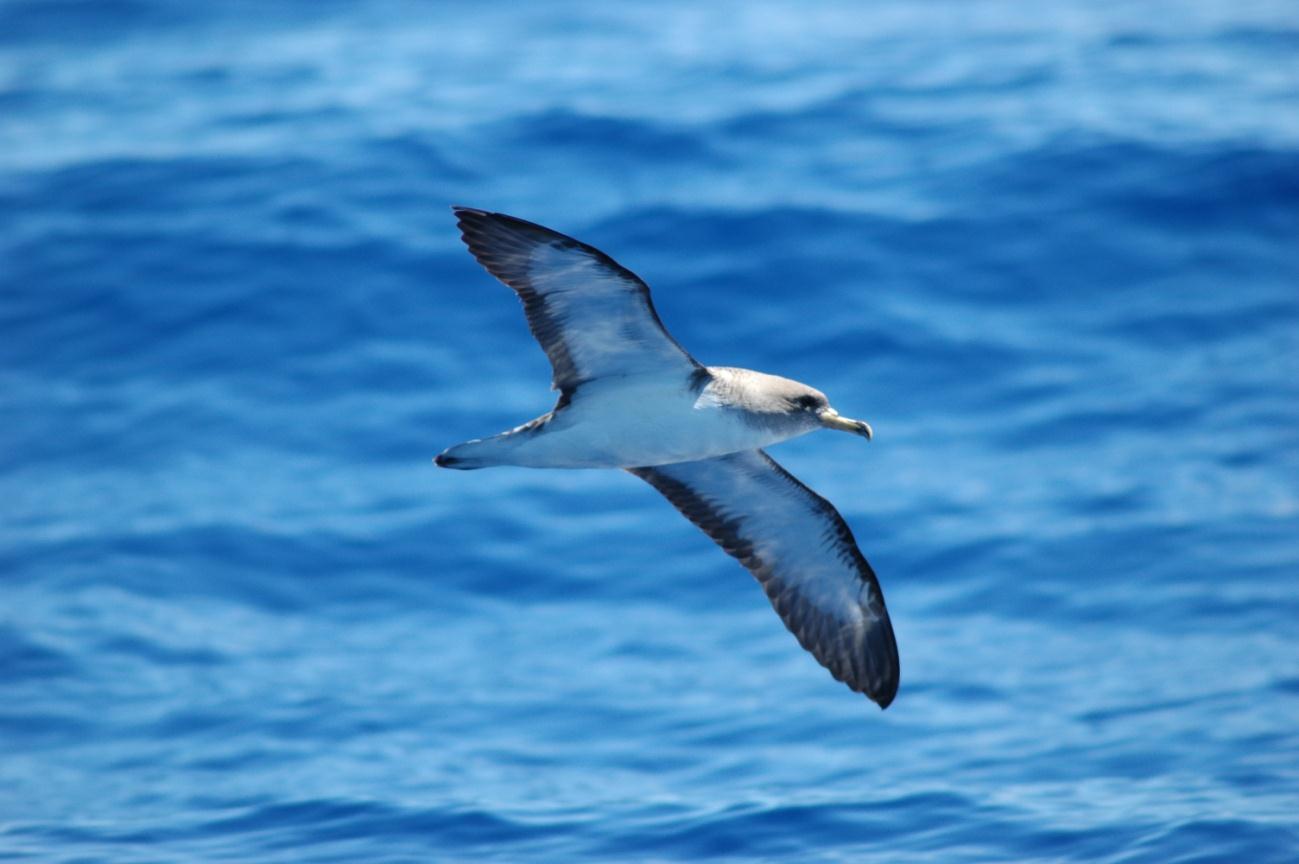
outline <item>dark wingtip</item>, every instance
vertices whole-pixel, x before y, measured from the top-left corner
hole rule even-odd
[[[452,205],[451,209],[457,220],[457,225],[464,234],[472,225],[481,225],[488,221],[494,214],[484,210],[460,205]]]
[[[461,460],[454,457],[448,456],[445,452],[436,456],[434,460],[435,464],[439,467],[452,467]]]
[[[893,701],[899,688],[900,678],[900,666],[896,643],[888,613],[883,608],[881,596],[880,600],[882,616],[881,626],[875,628],[876,645],[874,649],[877,659],[883,662],[883,668],[877,680],[872,683],[869,697],[879,705],[882,710],[887,708]]]
[[[541,226],[506,214],[454,204],[452,208],[463,241],[477,260],[491,273],[509,284],[511,274],[500,270],[499,262],[495,260],[501,251],[523,240],[530,243],[547,242],[556,239],[564,239],[563,235]]]
[[[503,231],[521,235],[532,242],[559,242],[583,249],[597,256],[606,257],[598,250],[546,226],[504,213],[460,205],[452,205],[452,210],[463,233],[470,229],[477,229],[486,232],[498,232]]]
[[[883,597],[877,595],[878,606],[876,613],[879,617],[867,633],[864,669],[848,683],[851,688],[863,693],[883,710],[893,702],[899,689],[900,677],[900,667],[896,642],[888,614],[883,605]]]

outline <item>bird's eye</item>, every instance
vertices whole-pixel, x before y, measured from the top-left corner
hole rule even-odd
[[[799,397],[795,400],[797,405],[801,408],[806,410],[810,410],[818,407],[819,401],[815,396],[808,395],[804,395]]]

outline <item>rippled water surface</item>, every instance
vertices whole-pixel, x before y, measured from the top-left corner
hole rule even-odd
[[[7,0],[0,9],[0,859],[40,861],[881,861],[1291,862],[1299,858],[1299,29],[1292,2],[541,5]],[[876,443],[825,432],[775,447],[772,455],[839,506],[881,577],[898,635],[904,680],[886,713],[836,683],[795,645],[750,577],[636,478],[617,472],[437,471],[429,459],[446,445],[514,425],[549,408],[548,369],[512,297],[463,252],[447,206],[504,209],[597,244],[650,281],[664,321],[702,362],[759,368],[806,380],[876,427]]]

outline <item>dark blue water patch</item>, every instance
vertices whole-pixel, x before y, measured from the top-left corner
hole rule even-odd
[[[1181,155],[1180,165],[1163,153],[1149,161],[1176,165],[1166,176],[1150,178],[1155,190],[1121,201],[1125,211],[1139,219],[1148,220],[1167,228],[1191,233],[1210,230],[1241,231],[1247,226],[1253,232],[1282,234],[1294,231],[1299,224],[1299,161],[1293,152],[1258,148],[1234,147]],[[1146,160],[1145,155],[1123,154],[1121,158],[1139,163]]]
[[[862,249],[862,243],[879,243],[887,240],[872,240],[884,226],[897,225],[897,220],[864,213],[856,213],[824,208],[788,206],[770,207],[755,211],[694,207],[629,209],[592,230],[606,232],[626,243],[645,248],[654,259],[697,267],[702,260],[728,269],[752,257],[767,258],[778,252],[813,257],[833,251],[837,254],[830,266],[842,266],[843,259],[853,260]],[[744,292],[742,282],[731,289]]]
[[[1245,820],[1220,818],[1188,820],[1168,830],[1160,830],[1138,840],[1129,856],[1119,859],[1126,861],[1147,861],[1168,860],[1190,864],[1216,864],[1244,860],[1281,863],[1288,860],[1295,848],[1299,848],[1299,833],[1292,827],[1281,824],[1259,824]]]
[[[536,854],[556,845],[553,841],[568,827],[563,823],[501,818],[487,811],[464,808],[398,808],[361,800],[301,799],[296,802],[240,808],[243,812],[180,825],[108,830],[51,826],[20,832],[14,836],[41,839],[112,856],[147,855],[150,848],[188,849],[193,854],[226,854],[238,848],[271,860],[345,861],[365,851],[376,832],[388,838],[389,848],[376,854],[373,860],[387,862],[426,860],[429,855],[461,855],[511,849],[514,854]]]
[[[399,595],[409,604],[446,612],[459,606],[458,594],[505,597],[517,605],[580,597],[593,601],[661,597],[662,584],[645,578],[645,562],[653,557],[657,536],[647,531],[604,531],[593,525],[584,537],[565,537],[561,543],[546,543],[527,522],[467,505],[463,516],[422,517],[408,527],[385,527],[368,534],[343,537],[327,531],[289,533],[229,523],[112,531],[110,519],[101,535],[48,541],[33,549],[10,572],[25,581],[56,578],[75,588],[100,567],[113,572],[113,585],[149,598],[217,598],[233,592],[251,606],[284,612],[326,604],[361,615],[383,615]],[[686,567],[698,561],[699,572],[672,589],[681,602],[691,604],[749,595],[749,577],[727,560],[700,555],[708,550],[702,539],[679,558]],[[153,662],[215,663],[219,658],[204,650],[193,654],[162,649]],[[105,647],[131,654],[144,654],[144,647],[115,637]],[[672,523],[673,535],[694,542],[688,527]],[[466,537],[477,538],[477,553],[462,544]],[[583,518],[575,507],[567,518]]]
[[[91,379],[128,376],[139,368],[150,368],[150,374],[174,379],[200,374],[246,378],[255,386],[272,386],[306,357],[332,353],[336,345],[364,337],[389,320],[415,333],[423,323],[442,321],[444,317],[429,300],[406,296],[399,300],[412,314],[400,316],[388,301],[403,272],[420,281],[438,281],[436,262],[384,243],[359,242],[347,248],[322,250],[287,242],[268,242],[260,248],[205,242],[182,258],[173,257],[157,236],[135,234],[95,240],[68,237],[57,265],[27,258],[15,280],[25,288],[13,321],[21,338],[10,343],[6,353],[28,363],[40,355],[66,375],[70,370]],[[141,273],[170,286],[168,301],[162,304],[138,287]],[[278,263],[260,268],[252,281],[232,283],[228,276],[263,256]],[[83,282],[74,276],[77,260],[99,262],[95,283]],[[313,321],[312,327],[300,327],[305,318]],[[255,368],[270,375],[248,375]]]
[[[505,146],[524,149],[543,160],[550,151],[565,159],[570,152],[590,152],[608,154],[602,157],[616,161],[627,160],[633,153],[638,160],[648,159],[657,162],[686,162],[698,166],[718,159],[698,134],[637,118],[588,115],[565,109],[553,109],[541,113],[518,116],[497,127],[484,130],[481,134],[489,148]]]
[[[175,70],[176,82],[197,95],[220,95],[235,87],[279,87],[310,83],[317,80],[316,70],[310,65],[283,62],[270,66],[238,69],[220,64],[205,65]],[[263,114],[251,115],[250,119],[258,117],[309,120],[326,118],[339,119],[348,115],[340,106],[318,105],[308,109],[290,109],[285,107],[267,111]]]
[[[1166,348],[1193,346],[1198,348],[1281,326],[1299,319],[1299,301],[1293,302],[1267,302],[1247,305],[1233,304],[1205,311],[1185,310],[1171,310],[1151,315],[1129,314],[1124,321],[1114,323],[1113,332],[1145,345]]]
[[[956,815],[978,805],[961,796],[923,795],[864,804],[826,804],[754,806],[739,806],[689,819],[676,818],[649,825],[624,836],[614,838],[594,850],[599,855],[625,856],[638,849],[658,855],[695,859],[739,856],[745,858],[780,856],[793,854],[800,846],[800,837],[836,837],[846,848],[896,848],[907,845],[909,830],[888,817],[891,812],[924,810],[927,824],[950,824]]]
[[[289,802],[246,808],[244,812],[179,827],[162,826],[102,832],[93,829],[47,828],[38,833],[64,841],[119,844],[124,846],[243,837],[247,848],[265,853],[296,850],[320,861],[314,856],[331,844],[381,834],[402,845],[412,841],[429,851],[439,848],[468,850],[492,843],[517,844],[554,834],[554,828],[506,819],[483,811],[447,809],[402,809],[373,802],[326,799],[303,799]]]
[[[1221,558],[1214,548],[1229,541],[1201,542],[1199,529],[1143,525],[1128,528],[1098,523],[1094,529],[1079,535],[1030,545],[1011,537],[998,544],[983,542],[972,547],[954,546],[905,568],[937,586],[953,579],[973,581],[961,593],[937,605],[934,610],[993,609],[1008,617],[1052,617],[1077,623],[1090,622],[1179,632],[1211,627],[1246,633],[1297,611],[1291,598],[1276,599],[1265,594],[1225,595],[1218,582],[1224,573],[1239,575],[1254,570],[1248,562]],[[1277,562],[1254,572],[1261,581],[1280,578],[1294,566],[1292,562]],[[1249,528],[1252,537],[1265,537],[1290,530],[1288,523]],[[978,574],[999,573],[1000,577],[981,586]],[[1190,548],[1198,553],[1192,562],[1178,552]]]
[[[132,257],[148,254],[202,262],[202,253],[177,256],[174,243],[158,242],[180,231],[200,243],[234,234],[245,242],[239,227],[258,228],[257,234],[328,253],[334,245],[352,243],[359,232],[353,222],[358,201],[391,209],[394,223],[405,210],[413,215],[409,231],[416,232],[428,217],[431,201],[447,207],[453,185],[469,176],[431,140],[406,134],[357,141],[357,161],[349,166],[337,166],[304,157],[171,156],[166,158],[109,160],[16,177],[13,204],[30,210],[33,199],[49,202],[40,209],[50,218],[60,213],[59,226],[64,231],[70,218],[84,222],[73,236],[114,245],[135,235],[149,235],[153,243],[146,249],[116,251]],[[146,187],[152,193],[142,202],[138,193]],[[292,118],[298,126],[304,118]]]
[[[989,198],[1013,212],[1018,208],[1053,214],[1052,230],[1067,230],[1080,218],[1092,219],[1103,212],[1119,212],[1140,231],[1159,231],[1244,233],[1247,228],[1277,233],[1293,229],[1299,217],[1299,191],[1296,187],[1296,155],[1287,150],[1241,145],[1171,147],[1135,140],[1070,136],[1050,141],[1035,149],[967,173],[964,180],[985,186]],[[1079,200],[1088,202],[1088,208],[1078,207]]]
[[[458,155],[455,150],[444,145],[443,138],[406,132],[372,137],[363,142],[364,154],[367,162],[375,162],[392,175],[403,177],[404,181],[419,184],[429,177],[458,180],[480,179],[456,160]],[[408,192],[411,186],[402,185]],[[393,199],[399,197],[394,190]]]
[[[890,141],[909,140],[920,145],[949,136],[968,135],[974,128],[968,121],[946,125],[916,120],[908,121],[891,114],[888,103],[900,95],[915,96],[914,91],[887,86],[875,86],[868,89],[853,89],[837,93],[821,101],[799,105],[796,109],[755,111],[729,117],[717,124],[715,132],[732,146],[772,146],[775,141],[802,147],[811,138],[823,136],[832,141],[849,130],[857,141],[867,137]],[[1013,88],[1044,80],[1040,78],[1029,79],[1021,76],[1015,80],[982,85],[992,89]],[[965,93],[979,89],[979,85],[963,82],[951,87]],[[926,87],[924,93],[933,94],[941,88]]]
[[[155,722],[146,724],[139,730],[140,734],[151,738],[158,737],[164,739],[184,738],[192,740],[204,737],[225,737],[237,731],[239,725],[233,721],[228,712],[221,710],[206,711],[196,710],[186,710],[172,713]]]
[[[0,44],[23,46],[38,42],[71,43],[91,43],[158,28],[164,28],[186,20],[193,20],[180,5],[130,0],[111,0],[101,3],[82,0],[55,0],[51,2],[29,2],[17,0],[0,9]]]
[[[134,634],[118,633],[99,642],[98,650],[107,655],[130,658],[161,666],[204,667],[216,667],[227,661],[226,655],[212,647],[180,647],[161,644],[155,639],[149,639]]]
[[[1151,402],[1147,401],[1138,404],[1112,405],[1103,409],[1085,408],[1076,411],[1057,413],[1045,420],[1037,422],[1025,422],[1006,433],[1000,442],[1008,448],[1021,449],[1056,446],[1062,441],[1095,444],[1101,443],[1118,428],[1123,428],[1125,437],[1143,430],[1149,431],[1193,426],[1200,422],[1207,405]]]
[[[297,609],[311,594],[311,584],[329,578],[331,568],[311,551],[313,544],[300,538],[283,538],[231,526],[214,525],[104,537],[77,539],[47,544],[43,554],[27,561],[27,579],[56,573],[73,587],[99,568],[109,568],[115,586],[149,597],[217,597],[234,590],[249,604],[282,611]],[[275,561],[273,579],[266,569],[266,561]],[[334,567],[342,566],[342,561],[336,557]]]
[[[1299,28],[1287,27],[1262,27],[1238,26],[1225,28],[1215,35],[1217,39],[1228,44],[1234,44],[1251,51],[1265,50],[1279,52],[1286,52],[1299,45]]]
[[[99,47],[119,42],[165,38],[164,45],[174,41],[183,44],[196,35],[233,28],[248,32],[309,24],[347,9],[347,4],[329,0],[308,3],[290,2],[268,9],[256,3],[232,2],[199,12],[187,4],[160,0],[110,0],[104,3],[85,0],[13,0],[0,9],[0,44],[21,48],[49,45],[65,51]]]
[[[77,666],[67,654],[51,646],[24,637],[23,632],[12,626],[0,626],[0,677],[9,683],[32,680],[49,680],[66,677],[76,674]]]
[[[909,556],[905,570],[931,584],[939,584],[951,580],[963,580],[966,574],[973,572],[984,572],[996,567],[1002,567],[1015,541],[1011,538],[981,537],[975,540],[961,543],[949,542],[938,544],[918,555]]]
[[[1064,855],[1066,860],[1091,860],[1088,856],[1115,851],[1115,835],[1097,831],[1034,829],[1003,808],[980,804],[964,796],[928,794],[886,798],[862,804],[834,803],[742,807],[697,818],[650,825],[593,850],[597,856],[634,854],[632,850],[649,850],[659,855],[687,858],[768,858],[796,854],[809,837],[836,838],[823,847],[854,855],[920,854],[941,849],[961,849],[961,857],[976,860],[1000,848],[1007,854]],[[975,833],[960,827],[971,822],[970,813],[978,813],[977,821],[986,829]],[[900,819],[900,814],[924,813],[922,820]]]
[[[1135,704],[1114,706],[1103,709],[1084,712],[1077,717],[1082,722],[1100,727],[1119,725],[1119,722],[1135,717],[1163,714],[1173,715],[1182,710],[1194,707],[1206,711],[1235,701],[1241,694],[1236,691],[1220,691],[1209,693],[1198,693],[1194,696],[1180,699],[1152,701],[1146,700]]]
[[[20,707],[12,707],[0,712],[0,733],[10,740],[19,739],[24,741],[27,748],[40,749],[64,747],[86,740],[96,733],[96,725],[79,716],[66,713],[52,713],[46,710],[33,710]]]

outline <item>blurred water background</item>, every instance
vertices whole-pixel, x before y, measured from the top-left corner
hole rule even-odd
[[[0,19],[0,860],[65,862],[794,861],[1294,862],[1299,854],[1299,26],[1293,2],[536,4],[4,0]],[[703,362],[770,370],[809,382],[877,429],[876,443],[824,432],[774,448],[772,455],[839,506],[881,576],[901,646],[903,684],[887,713],[840,686],[795,645],[750,577],[638,480],[619,472],[437,471],[429,459],[446,445],[518,424],[550,407],[549,370],[513,297],[465,254],[447,208],[452,202],[511,212],[591,241],[646,278],[669,329]]]

